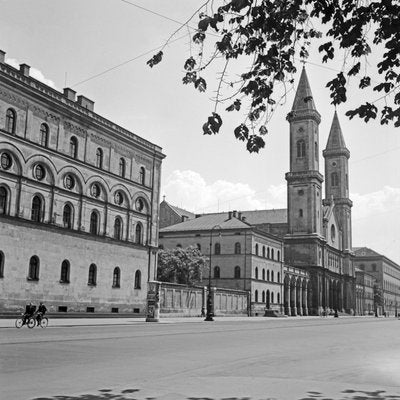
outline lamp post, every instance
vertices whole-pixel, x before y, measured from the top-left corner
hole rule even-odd
[[[214,229],[222,229],[220,225],[216,225],[211,228],[210,235],[210,239],[209,260],[209,280],[208,284],[207,305],[207,309],[205,321],[214,321],[213,316],[214,316],[213,309],[213,300],[211,292],[211,284],[212,262],[212,237]]]

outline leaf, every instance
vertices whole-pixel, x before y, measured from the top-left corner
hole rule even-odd
[[[187,59],[184,65],[184,69],[188,71],[192,71],[196,64],[196,62],[193,57],[191,57]]]
[[[203,78],[200,77],[194,82],[195,88],[199,90],[200,92],[204,92],[205,91],[207,87],[206,82]]]
[[[249,131],[248,127],[244,124],[242,123],[237,127],[235,128],[234,133],[235,137],[240,140],[243,141],[247,140],[248,138]]]
[[[263,125],[259,128],[259,133],[262,137],[263,136],[268,134],[268,132],[267,128]]]
[[[232,111],[234,110],[239,111],[241,107],[241,101],[238,99],[236,99],[230,106],[225,109],[228,111]]]
[[[345,115],[352,119],[355,115],[359,115],[359,117],[364,119],[365,122],[367,122],[371,119],[375,119],[377,115],[377,107],[374,105],[370,103],[366,102],[365,104],[353,110],[351,110],[347,111]]]
[[[213,112],[211,116],[207,118],[209,119],[207,121],[203,126],[203,134],[207,134],[209,135],[218,133],[220,128],[222,124],[222,120],[218,113]]]
[[[265,142],[260,136],[256,135],[251,135],[248,140],[247,145],[247,150],[251,153],[255,152],[258,153],[260,149],[265,147]]]
[[[164,52],[160,51],[149,60],[147,62],[147,66],[148,64],[151,68],[155,65],[161,62],[162,61],[163,53]]]
[[[192,37],[193,42],[197,44],[201,44],[205,39],[206,35],[202,32],[196,32],[198,33],[194,34],[193,39]]]
[[[369,86],[370,86],[371,82],[371,81],[370,77],[366,76],[367,77],[363,77],[360,81],[359,88],[363,89]]]
[[[349,71],[348,74],[349,76],[353,76],[359,73],[361,65],[361,63],[360,62],[356,63]]]

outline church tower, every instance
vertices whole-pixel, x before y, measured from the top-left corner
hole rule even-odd
[[[288,235],[311,235],[322,236],[322,187],[323,177],[319,171],[319,134],[318,127],[322,117],[316,109],[305,68],[303,68],[292,108],[287,118],[290,124],[290,171],[286,175],[288,189],[287,193],[288,199]]]
[[[323,152],[325,160],[325,194],[324,205],[330,205],[333,198],[334,204],[334,211],[342,230],[342,250],[346,251],[351,251],[352,247],[351,210],[352,202],[349,198],[349,192],[348,161],[350,157],[350,152],[346,147],[336,111],[335,111],[326,148]]]

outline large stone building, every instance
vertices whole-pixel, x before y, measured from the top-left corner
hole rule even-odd
[[[351,220],[352,203],[349,197],[349,181],[348,160],[351,154],[346,147],[337,116],[335,112],[326,148],[323,152],[325,160],[325,200],[322,192],[323,175],[319,172],[320,150],[318,126],[322,118],[316,109],[305,69],[303,68],[292,109],[287,118],[290,125],[290,171],[286,174],[288,203],[287,210],[273,210],[247,211],[237,214],[237,218],[232,218],[234,214],[222,213],[206,215],[160,229],[160,241],[165,247],[176,246],[178,241],[185,245],[200,243],[199,238],[207,242],[213,223],[223,227],[222,236],[225,251],[218,255],[212,247],[212,258],[217,261],[221,276],[217,281],[214,267],[214,283],[231,287],[237,285],[251,291],[252,307],[257,310],[263,306],[279,308],[289,315],[319,314],[335,310],[353,313],[355,308],[355,274],[353,264]],[[239,265],[242,275],[240,280],[235,279],[235,269]],[[274,273],[275,279],[267,278],[262,271]],[[235,251],[235,242],[241,245],[240,257]],[[263,250],[269,248],[275,252],[272,256]],[[162,220],[167,221],[169,217],[161,215]],[[169,208],[160,206],[164,213]],[[228,236],[228,227],[232,227]],[[246,265],[247,271],[243,272]]]
[[[396,263],[386,257],[367,247],[354,247],[355,258],[354,261],[355,266],[367,276],[372,276],[374,280],[374,285],[375,307],[387,316],[397,316],[398,311],[400,304],[400,266]]]
[[[21,64],[19,71],[5,63],[5,52],[0,53],[0,312],[16,310],[30,300],[34,302],[44,301],[50,311],[109,312],[143,312],[145,305],[147,281],[155,278],[158,241],[159,195],[161,163],[163,158],[161,148],[111,122],[95,113],[92,101],[68,88],[61,93],[31,77],[29,65]]]

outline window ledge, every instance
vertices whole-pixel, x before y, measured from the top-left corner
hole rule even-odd
[[[86,285],[93,287],[97,286],[96,283],[89,283]]]
[[[65,280],[60,280],[59,283],[62,284],[68,284],[70,283],[69,279],[67,282],[67,280],[63,281]]]

